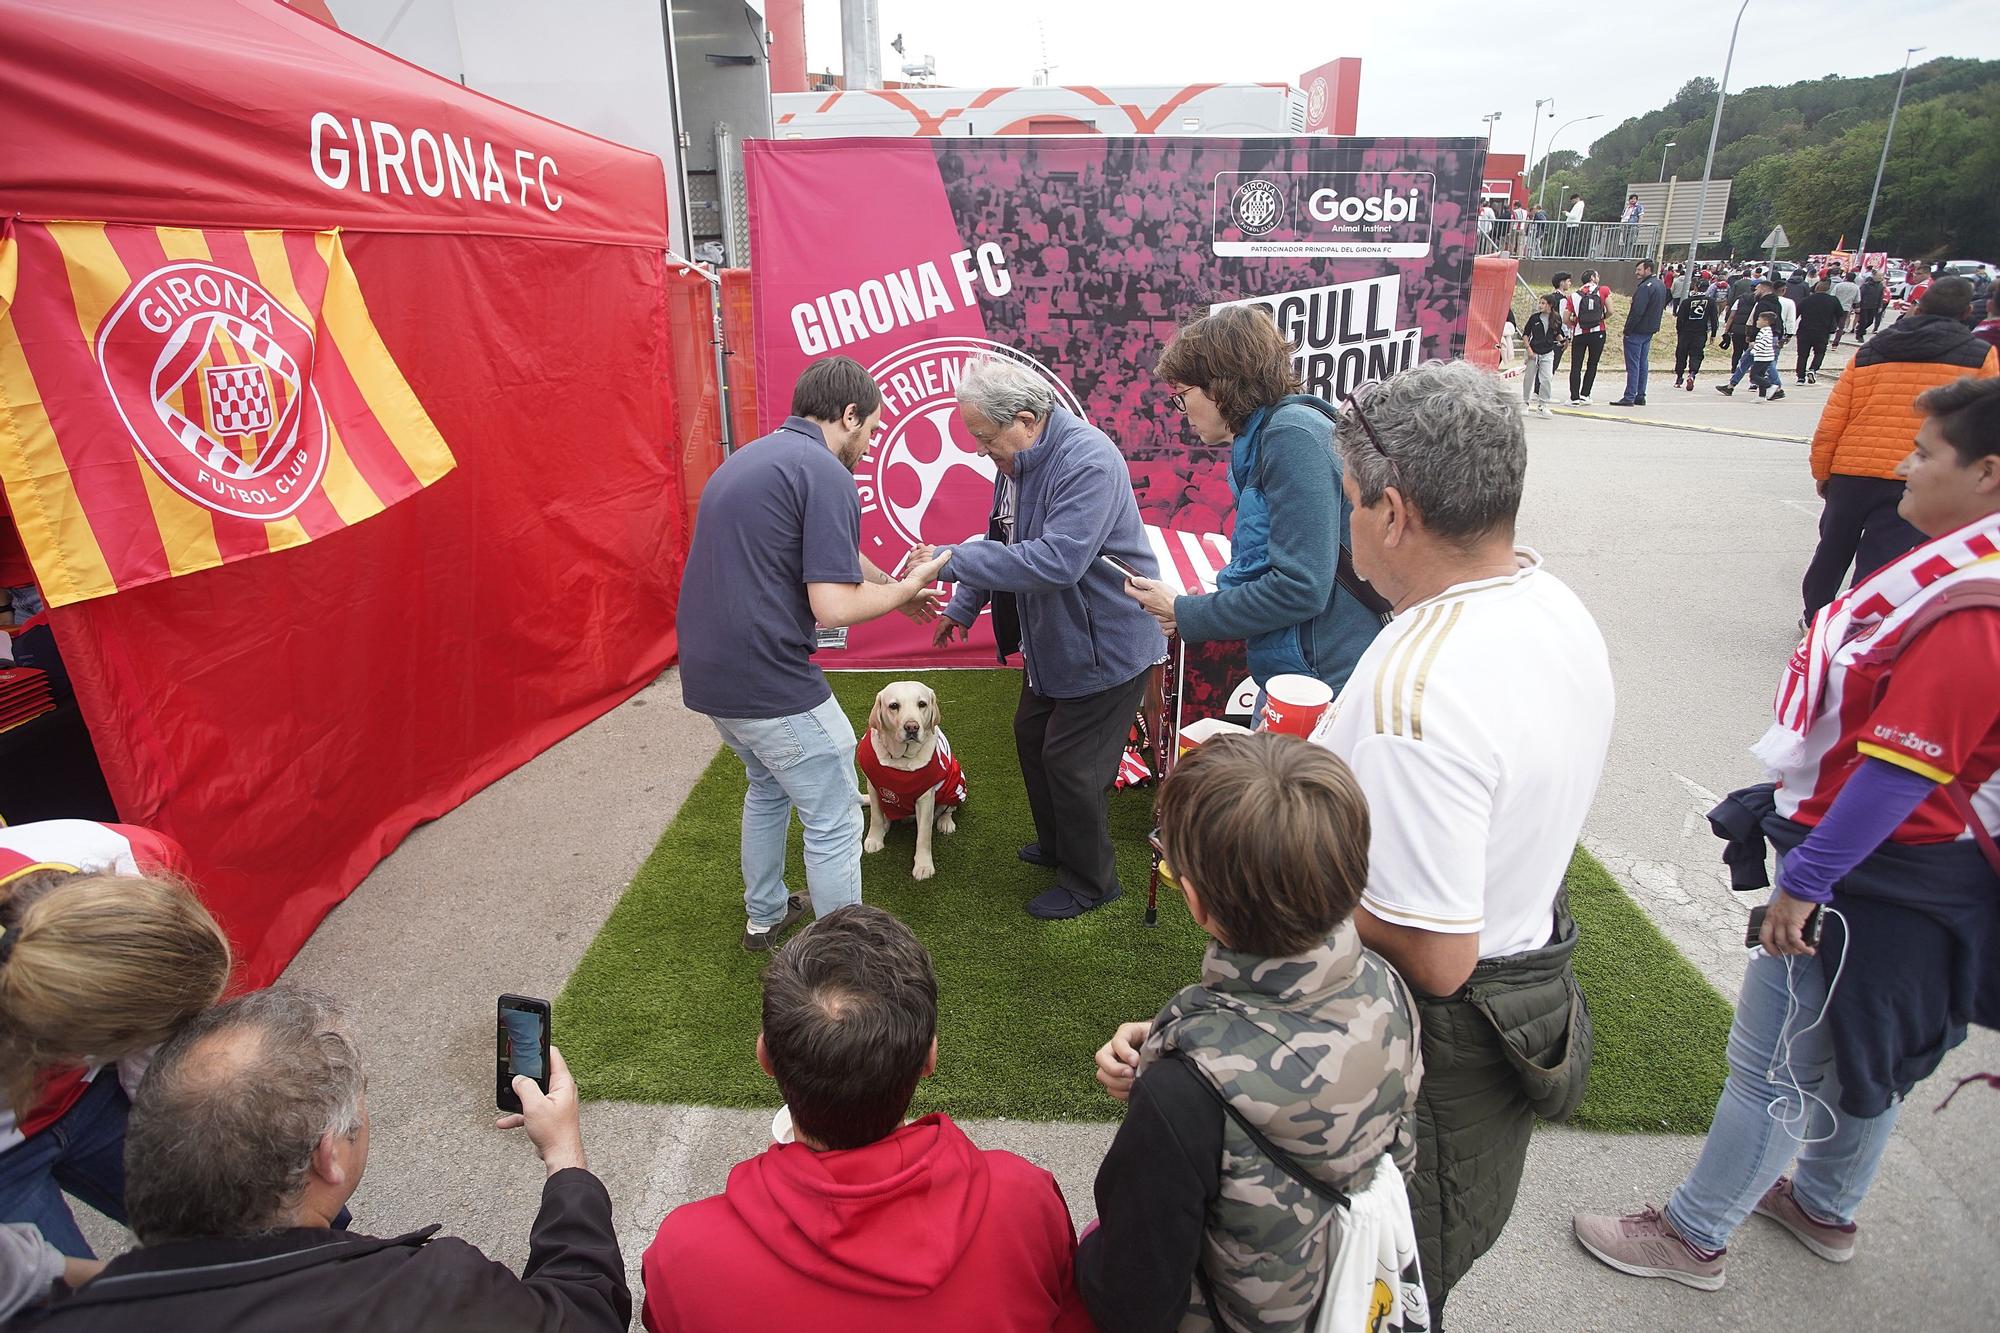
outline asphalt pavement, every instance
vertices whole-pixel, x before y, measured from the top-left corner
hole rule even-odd
[[[1530,467],[1520,535],[1591,607],[1610,646],[1619,695],[1613,748],[1585,839],[1672,939],[1726,995],[1740,982],[1746,909],[1729,893],[1702,815],[1716,794],[1759,777],[1746,748],[1765,727],[1775,676],[1797,641],[1798,579],[1813,548],[1817,510],[1805,449],[1831,380],[1770,403],[1713,393],[1720,353],[1693,394],[1655,375],[1645,408],[1609,408],[1620,384],[1600,382],[1596,405],[1528,421]],[[371,1068],[372,1159],[352,1206],[361,1230],[388,1235],[436,1221],[512,1266],[523,1262],[541,1176],[526,1142],[492,1128],[492,1003],[502,990],[554,996],[718,746],[710,724],[682,709],[674,673],[412,836],[323,925],[285,975],[344,997]],[[1613,1211],[1664,1198],[1699,1153],[1701,1139],[1541,1130],[1534,1141],[1520,1203],[1502,1240],[1457,1289],[1448,1312],[1456,1329],[1836,1329],[1913,1326],[1948,1332],[2000,1328],[2000,1168],[1993,1159],[2000,1096],[1974,1086],[1940,1115],[1931,1110],[1960,1075],[2000,1067],[2000,1037],[1981,1030],[1911,1097],[1864,1212],[1858,1258],[1840,1269],[1817,1260],[1772,1224],[1753,1217],[1735,1239],[1726,1288],[1714,1294],[1625,1277],[1600,1266],[1576,1246],[1567,1223],[1572,1210]],[[730,1166],[767,1142],[769,1112],[592,1102],[584,1110],[588,1152],[614,1201],[636,1289],[638,1256],[668,1208],[722,1189]],[[967,1127],[981,1145],[1018,1151],[1057,1174],[1079,1227],[1095,1213],[1090,1186],[1111,1126],[976,1120]]]

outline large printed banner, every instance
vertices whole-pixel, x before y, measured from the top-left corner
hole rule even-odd
[[[337,233],[203,230],[76,223],[17,224],[0,231],[0,470],[11,509],[48,604],[57,606],[299,545],[369,517],[437,480],[454,466],[452,455],[376,333]]]
[[[1101,427],[1124,452],[1146,522],[1195,534],[1233,530],[1227,448],[1201,446],[1151,370],[1179,323],[1219,302],[1267,304],[1297,350],[1295,363],[1307,391],[1337,401],[1359,383],[1464,351],[1483,140],[1002,137],[757,141],[746,144],[760,420],[782,421],[796,376],[813,359],[840,352],[869,367],[884,391],[883,429],[857,471],[864,555],[889,570],[916,544],[957,542],[986,532],[994,472],[956,416],[953,388],[968,359],[989,354],[1017,357],[1047,377],[1063,406]],[[933,650],[928,632],[897,616],[853,629],[847,648],[820,655],[827,668],[990,664],[992,633],[983,620],[969,645]],[[1230,688],[1219,680],[1190,679],[1189,694]],[[1242,653],[1238,644],[1209,652],[1215,659]]]

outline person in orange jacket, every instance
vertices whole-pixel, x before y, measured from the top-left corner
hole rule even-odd
[[[1894,468],[1909,451],[1922,416],[1913,404],[1921,392],[1968,375],[2000,375],[2000,352],[1967,331],[1973,288],[1966,278],[1946,277],[1932,283],[1915,310],[1861,347],[1829,398],[1812,441],[1810,469],[1824,501],[1818,546],[1801,582],[1805,625],[1838,594],[1851,563],[1856,584],[1924,539],[1921,534],[1896,513],[1904,488]]]

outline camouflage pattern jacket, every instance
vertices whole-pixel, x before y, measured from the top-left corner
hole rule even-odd
[[[1353,1189],[1384,1151],[1391,1152],[1406,1175],[1414,1165],[1413,1115],[1422,1068],[1415,1005],[1403,980],[1383,959],[1363,946],[1350,920],[1317,949],[1293,958],[1267,958],[1209,945],[1201,984],[1181,990],[1161,1011],[1140,1054],[1140,1076],[1152,1062],[1176,1056],[1188,1062],[1263,1134],[1316,1179],[1339,1190]],[[1229,1330],[1304,1330],[1314,1314],[1327,1270],[1329,1205],[1289,1176],[1218,1109],[1223,1135],[1219,1193],[1210,1208],[1198,1267],[1181,1330],[1213,1330],[1210,1300]]]

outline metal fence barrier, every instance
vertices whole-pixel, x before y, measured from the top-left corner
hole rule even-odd
[[[1479,254],[1505,254],[1520,259],[1634,260],[1654,256],[1659,237],[1659,226],[1654,223],[1573,223],[1562,220],[1515,222],[1506,218],[1480,223]]]

